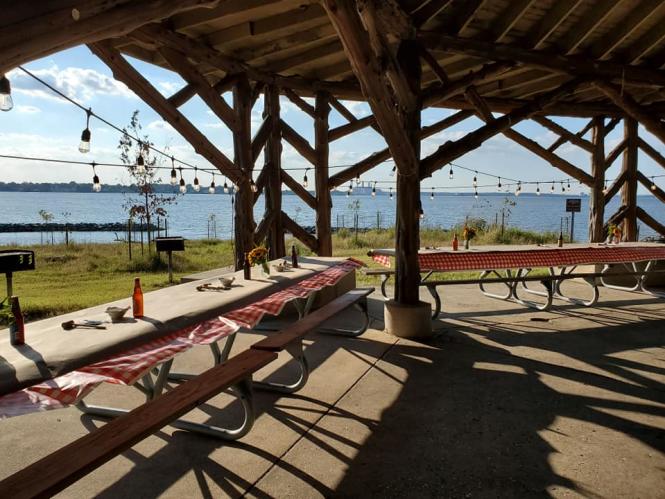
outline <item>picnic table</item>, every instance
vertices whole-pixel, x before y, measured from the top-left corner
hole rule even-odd
[[[199,291],[200,281],[173,286],[144,294],[145,317],[138,319],[128,318],[120,323],[110,323],[105,311],[108,306],[127,306],[130,302],[129,298],[28,324],[26,328],[26,344],[18,347],[10,344],[8,331],[0,331],[0,396],[0,417],[29,412],[36,407],[42,410],[60,407],[79,402],[102,381],[136,386],[151,398],[160,394],[168,375],[173,356],[197,345],[214,345],[221,339],[235,334],[241,327],[252,328],[267,314],[278,315],[287,303],[307,301],[310,305],[317,292],[333,287],[350,273],[353,282],[344,284],[345,289],[356,287],[352,272],[360,265],[353,260],[317,257],[300,259],[300,268],[289,268],[284,272],[275,272],[269,278],[259,277],[257,269],[253,269],[253,280],[243,280],[242,271],[230,275],[236,278],[231,289],[223,291]],[[105,320],[106,329],[77,329],[66,331],[60,325],[67,320],[81,321],[86,320]]]
[[[447,248],[422,248],[418,255],[421,272],[425,274],[421,279],[421,286],[425,286],[435,300],[434,318],[438,317],[441,310],[441,300],[437,287],[442,285],[465,284],[477,284],[484,295],[493,298],[515,301],[523,305],[543,310],[548,309],[555,298],[587,306],[595,305],[599,297],[599,285],[620,290],[644,292],[657,296],[664,295],[648,288],[646,281],[648,276],[660,271],[655,269],[657,262],[665,259],[665,245],[657,243],[622,243],[618,244],[569,244],[560,248],[555,245],[527,245],[479,246],[455,251]],[[583,299],[568,296],[560,289],[563,282],[572,279],[580,279],[590,287],[591,296]],[[479,271],[479,277],[470,279],[434,280],[429,278],[435,273],[464,272]],[[390,249],[376,249],[369,252],[373,260],[389,268],[396,250]],[[382,276],[381,292],[387,297],[386,285],[393,271],[371,271]],[[618,276],[634,279],[633,285],[612,284],[611,279]],[[521,298],[520,292],[545,297],[545,302],[536,302]],[[505,286],[505,291],[500,294],[486,290],[487,284],[500,284]],[[578,267],[599,266],[600,270],[578,272]],[[544,287],[541,291],[529,287],[530,283],[539,283]],[[534,275],[534,269],[544,269],[547,275]]]

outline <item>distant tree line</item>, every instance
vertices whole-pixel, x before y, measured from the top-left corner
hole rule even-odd
[[[17,182],[0,182],[0,191],[7,192],[58,192],[81,193],[92,193],[92,183],[78,183],[73,181],[66,183],[30,182],[15,183]],[[101,193],[128,193],[137,191],[134,186],[119,184],[103,184]],[[171,194],[177,192],[177,189],[170,185],[156,184],[153,187],[155,191],[162,193],[167,193]],[[194,190],[190,190],[189,194],[195,194]],[[206,188],[205,194],[209,193]]]

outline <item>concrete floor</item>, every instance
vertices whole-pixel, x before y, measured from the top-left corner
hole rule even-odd
[[[550,312],[537,312],[512,303],[484,298],[474,287],[460,286],[444,289],[444,318],[435,323],[436,337],[425,343],[396,339],[381,332],[382,301],[377,296],[370,301],[375,327],[358,340],[314,334],[308,338],[307,353],[313,370],[307,387],[292,397],[258,391],[256,398],[258,418],[253,431],[238,443],[229,444],[166,427],[64,491],[61,497],[215,497],[228,496],[275,497],[361,496],[394,497],[665,497],[665,302],[648,296],[602,289],[599,306],[585,309],[559,301]],[[103,424],[73,408],[0,421],[0,477],[4,477]],[[232,397],[221,395],[190,415],[192,419],[223,424],[237,415]],[[103,386],[89,400],[128,407],[141,402],[138,391],[125,387]],[[211,364],[208,350],[199,347],[176,359],[177,369],[201,372]],[[285,356],[258,374],[280,380],[295,372]],[[244,349],[258,337],[244,333],[237,338],[234,353]],[[339,323],[353,321],[353,310],[338,318]],[[585,292],[579,284],[569,283],[570,288]]]

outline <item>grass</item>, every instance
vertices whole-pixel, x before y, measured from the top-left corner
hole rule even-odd
[[[14,294],[18,295],[27,320],[33,320],[69,312],[111,301],[129,297],[133,288],[133,277],[140,277],[144,292],[168,286],[166,256],[161,259],[154,254],[141,256],[139,248],[134,248],[134,257],[130,262],[127,257],[126,246],[122,243],[103,243],[98,244],[38,245],[28,247],[36,253],[36,271],[16,273],[14,277]],[[232,245],[230,241],[217,241],[199,240],[186,242],[186,252],[174,253],[174,281],[178,282],[183,275],[233,265]],[[371,267],[379,267],[367,255],[367,251],[373,248],[386,248],[394,246],[394,229],[382,230],[372,230],[355,235],[350,230],[342,230],[333,236],[333,246],[336,256],[352,256],[365,262]],[[497,228],[487,228],[480,231],[473,245],[542,243],[556,241],[556,235],[551,233],[542,234],[511,228],[506,230],[502,236]],[[421,246],[450,247],[453,231],[438,229],[422,229],[421,234]],[[358,273],[358,284],[363,285],[379,285],[379,278]],[[450,273],[445,276],[451,278],[467,277],[475,273]],[[297,245],[303,254],[311,254],[298,242],[287,241],[287,249],[292,243]]]

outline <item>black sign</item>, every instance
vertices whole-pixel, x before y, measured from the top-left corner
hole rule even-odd
[[[28,270],[35,270],[35,260],[33,251],[25,250],[4,250],[0,252],[0,273],[7,273]]]
[[[161,237],[155,238],[156,248],[157,252],[168,251],[184,251],[185,249],[184,238],[179,236],[174,237]]]
[[[568,198],[570,199],[566,199],[566,212],[580,212],[581,210],[581,199],[579,198]]]

